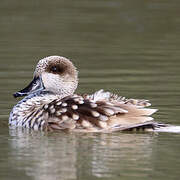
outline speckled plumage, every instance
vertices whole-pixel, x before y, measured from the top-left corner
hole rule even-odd
[[[86,132],[107,132],[136,129],[153,128],[157,125],[150,116],[158,110],[146,108],[151,105],[147,100],[129,99],[100,90],[91,95],[78,95],[74,93],[78,83],[76,68],[73,65],[68,59],[57,56],[51,56],[39,61],[34,74],[34,77],[41,77],[45,89],[37,91],[31,92],[23,99],[16,104],[10,113],[9,124],[13,126],[29,128],[36,130],[66,130]],[[60,80],[63,85],[52,86],[52,90],[48,84],[48,88],[42,77],[45,72],[47,77],[49,74],[54,82]],[[68,85],[72,83],[72,90],[67,93],[63,93]],[[53,68],[51,67],[53,62]]]

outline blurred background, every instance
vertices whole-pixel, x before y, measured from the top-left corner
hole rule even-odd
[[[8,129],[8,119],[10,111],[19,99],[13,99],[12,93],[23,88],[30,82],[35,66],[39,59],[51,55],[60,55],[70,58],[79,70],[79,81],[78,93],[91,93],[102,88],[126,97],[141,98],[149,99],[159,111],[154,117],[156,121],[173,124],[180,125],[180,100],[180,18],[179,14],[180,8],[180,2],[176,0],[171,1],[165,0],[153,0],[149,1],[141,0],[130,1],[116,0],[80,0],[76,1],[70,0],[33,0],[29,1],[17,0],[1,0],[0,9],[0,94],[0,179],[97,179],[142,179],[146,178],[153,179],[178,179],[180,174],[179,169],[180,160],[179,155],[180,146],[178,143],[180,134],[164,133],[154,134],[144,133],[133,133],[95,134],[88,135],[57,133],[47,134]]]

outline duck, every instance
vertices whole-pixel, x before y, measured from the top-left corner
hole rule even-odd
[[[102,89],[92,94],[79,94],[75,93],[78,86],[78,71],[72,62],[72,61],[65,57],[55,55],[53,56],[49,56],[42,59],[38,62],[33,75],[33,79],[27,87],[13,94],[14,98],[25,97],[15,105],[10,113],[9,120],[9,125],[12,127],[19,127],[36,130],[45,131],[61,131],[88,132],[105,132],[141,130],[154,130],[159,124],[151,117],[158,109],[150,108],[151,104],[148,100],[140,99],[126,98]]]

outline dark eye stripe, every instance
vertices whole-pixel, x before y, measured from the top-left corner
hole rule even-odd
[[[51,67],[51,71],[54,72],[58,72],[58,70],[56,66],[52,66],[54,67]]]
[[[53,66],[51,67],[50,68],[50,72],[57,73],[62,73],[66,70],[65,69],[64,67],[57,66]]]

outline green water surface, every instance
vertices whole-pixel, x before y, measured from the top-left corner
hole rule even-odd
[[[135,133],[91,134],[63,133],[65,132],[56,133],[30,132],[25,130],[9,129],[8,124],[9,112],[19,99],[13,99],[12,94],[16,91],[23,88],[30,82],[34,68],[38,60],[48,55],[61,55],[70,58],[79,70],[79,81],[78,93],[91,93],[102,88],[127,97],[150,99],[154,107],[160,110],[154,115],[155,121],[177,125],[180,125],[180,18],[180,0],[155,0],[149,1],[141,0],[127,1],[119,0],[80,0],[76,1],[70,0],[33,0],[29,1],[15,0],[1,0],[0,6],[0,122],[0,180],[7,180],[56,180],[86,180],[97,179],[128,180],[133,179],[142,180],[146,179],[167,180],[178,180],[180,176],[180,134],[172,133]]]

